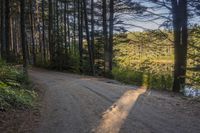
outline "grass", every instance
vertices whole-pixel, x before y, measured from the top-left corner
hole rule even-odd
[[[158,89],[167,90],[171,90],[172,86],[172,76],[167,74],[159,74],[147,73],[140,71],[136,71],[132,70],[124,69],[118,67],[114,67],[112,73],[114,77],[114,79],[115,79],[124,83],[137,85],[140,86],[145,86],[151,89]]]
[[[6,110],[10,108],[28,108],[33,106],[34,105],[34,101],[36,97],[36,93],[30,88],[29,83],[27,79],[23,74],[22,70],[20,70],[17,68],[11,65],[6,64],[5,62],[1,60],[0,63],[0,110]]]

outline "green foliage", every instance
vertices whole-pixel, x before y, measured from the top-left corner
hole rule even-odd
[[[170,75],[163,75],[146,73],[144,72],[131,70],[118,68],[119,67],[114,67],[112,73],[115,79],[125,83],[132,84],[140,86],[147,86],[148,88],[157,89],[170,90],[172,86],[172,76]]]
[[[28,88],[27,82],[28,83],[27,79],[23,74],[22,69],[21,71],[15,67],[7,64],[3,61],[0,61],[0,110],[4,110],[8,108],[25,108],[29,107],[33,105],[33,102],[36,96],[36,93],[33,91],[29,89],[25,89]]]
[[[116,44],[114,48],[115,52],[115,57],[114,59],[117,64],[118,65],[124,67],[128,67],[132,68],[132,66],[137,67],[138,70],[141,66],[147,65],[150,66],[152,65],[148,65],[149,63],[154,64],[172,64],[173,60],[173,49],[172,42],[169,41],[168,38],[159,36],[159,32],[154,31],[148,32],[139,32],[129,33],[125,35],[119,35],[115,37],[115,44]],[[173,35],[165,33],[167,37],[168,36],[170,37]]]
[[[173,74],[174,50],[171,40],[173,40],[173,34],[168,31],[148,31],[144,32],[137,32],[124,34],[120,34],[115,37],[115,42],[114,51],[115,49],[114,57],[114,61],[116,68],[112,71],[115,78],[126,83],[137,84],[142,85],[146,84],[149,88],[160,89],[171,89],[172,85],[173,77],[172,79]],[[195,88],[200,88],[200,63],[199,65],[200,59],[200,42],[200,28],[196,27],[190,31],[189,37],[188,66],[186,83]],[[143,77],[143,81],[139,81],[135,80],[136,75],[139,78]],[[140,73],[138,76],[138,72]],[[131,81],[130,79],[131,76]]]
[[[79,56],[75,54],[70,54],[67,59],[66,61],[65,68],[63,69],[70,71],[70,72],[79,73],[80,61]]]
[[[33,91],[28,90],[20,88],[20,89],[8,87],[2,87],[2,85],[0,85],[0,109],[4,109],[12,107],[17,108],[26,108],[32,106],[33,106],[33,102],[36,96],[36,93]]]
[[[155,75],[153,74],[149,74],[148,77],[148,85],[147,83],[148,88],[157,89],[167,90],[171,90],[172,86],[173,80],[171,75],[161,75],[157,74]]]
[[[188,58],[188,66],[187,77],[188,77],[187,81],[191,86],[191,83],[194,87],[195,88],[200,88],[200,38],[199,40],[200,36],[200,28],[199,26],[195,26],[190,32],[189,41]]]
[[[142,72],[138,72],[129,70],[125,70],[115,67],[114,69],[113,67],[112,73],[115,79],[123,82],[126,83],[137,85],[142,85],[143,83],[143,74]]]
[[[74,53],[68,54],[67,55],[63,53],[59,54],[56,54],[53,59],[53,62],[48,61],[44,62],[44,60],[40,57],[42,57],[41,55],[37,55],[36,61],[36,65],[37,67],[41,67],[49,69],[57,70],[61,71],[66,70],[70,72],[79,73],[79,71],[80,63],[78,54],[72,54]]]
[[[1,69],[0,74],[0,81],[5,82],[9,84],[13,84],[22,83],[25,81],[26,81],[26,77],[24,77],[22,70],[20,70],[15,67],[11,65],[6,64],[4,61],[0,60],[0,71]]]
[[[119,80],[126,83],[130,83],[136,85],[144,85],[149,87],[147,88],[162,89],[171,89],[172,85],[172,81],[173,59],[173,48],[170,41],[168,40],[173,35],[166,31],[163,31],[162,34],[158,31],[148,31],[146,32],[137,32],[125,34],[123,35],[121,34],[115,37],[115,44],[114,48],[115,52],[114,60],[116,65],[112,72],[115,79]]]

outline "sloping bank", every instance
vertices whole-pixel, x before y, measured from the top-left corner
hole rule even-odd
[[[34,120],[35,120],[37,113],[36,103],[37,95],[35,88],[28,80],[28,78],[23,75],[21,68],[11,65],[6,64],[4,61],[0,61],[0,131],[4,133],[11,132],[27,132],[32,129],[30,129]]]

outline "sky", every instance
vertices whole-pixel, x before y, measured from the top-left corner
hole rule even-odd
[[[137,19],[128,17],[129,16],[124,16],[123,20],[128,24],[135,25],[138,27],[127,27],[127,28],[129,32],[138,31],[143,31],[147,29],[163,29],[166,27],[160,27],[161,24],[167,20],[165,19],[157,19],[153,21],[147,21],[149,20],[155,17],[155,16],[150,17],[147,19],[143,19],[147,22],[140,22],[144,20],[141,18],[138,19],[136,16]],[[164,8],[159,8],[155,10],[150,9],[148,10],[156,14],[162,14],[164,13],[169,15],[167,15],[169,18],[170,11],[166,8],[162,7]],[[191,18],[189,18],[189,26],[196,24],[198,24],[200,20],[200,17],[195,15]],[[145,1],[149,1],[147,0],[133,0],[137,2],[138,2],[147,7],[151,7],[156,5],[151,2],[143,2]],[[142,28],[137,28],[139,27],[144,27]]]
[[[143,31],[147,29],[158,29],[158,28],[162,29],[164,28],[159,26],[165,21],[167,20],[163,19],[157,19],[153,21],[149,21],[152,19],[156,17],[156,16],[149,17],[145,19],[143,19],[140,17],[131,18],[130,16],[124,16],[123,19],[127,24],[136,25],[136,27],[130,26],[132,27],[127,27],[127,28],[129,32],[136,31]],[[156,14],[169,13],[169,12],[170,11],[165,8],[161,8],[157,9],[147,9],[150,11]],[[139,2],[143,5],[147,7],[151,7],[156,5],[150,2],[142,2],[142,0],[133,0]],[[141,27],[143,28],[140,28]]]

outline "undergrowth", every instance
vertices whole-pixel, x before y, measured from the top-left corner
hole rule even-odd
[[[15,108],[22,109],[32,107],[34,103],[35,97],[36,99],[36,94],[31,88],[29,84],[28,78],[24,76],[23,71],[18,68],[14,66],[6,64],[4,61],[0,60],[0,110],[6,110],[10,108]]]
[[[121,69],[121,68],[116,67],[114,68],[113,68],[112,72],[114,79],[115,79],[128,84],[133,84],[139,86],[146,86],[148,88],[153,89],[170,90],[171,90],[172,86],[172,76],[168,74],[157,74],[149,73],[142,71],[137,71],[125,69]]]

